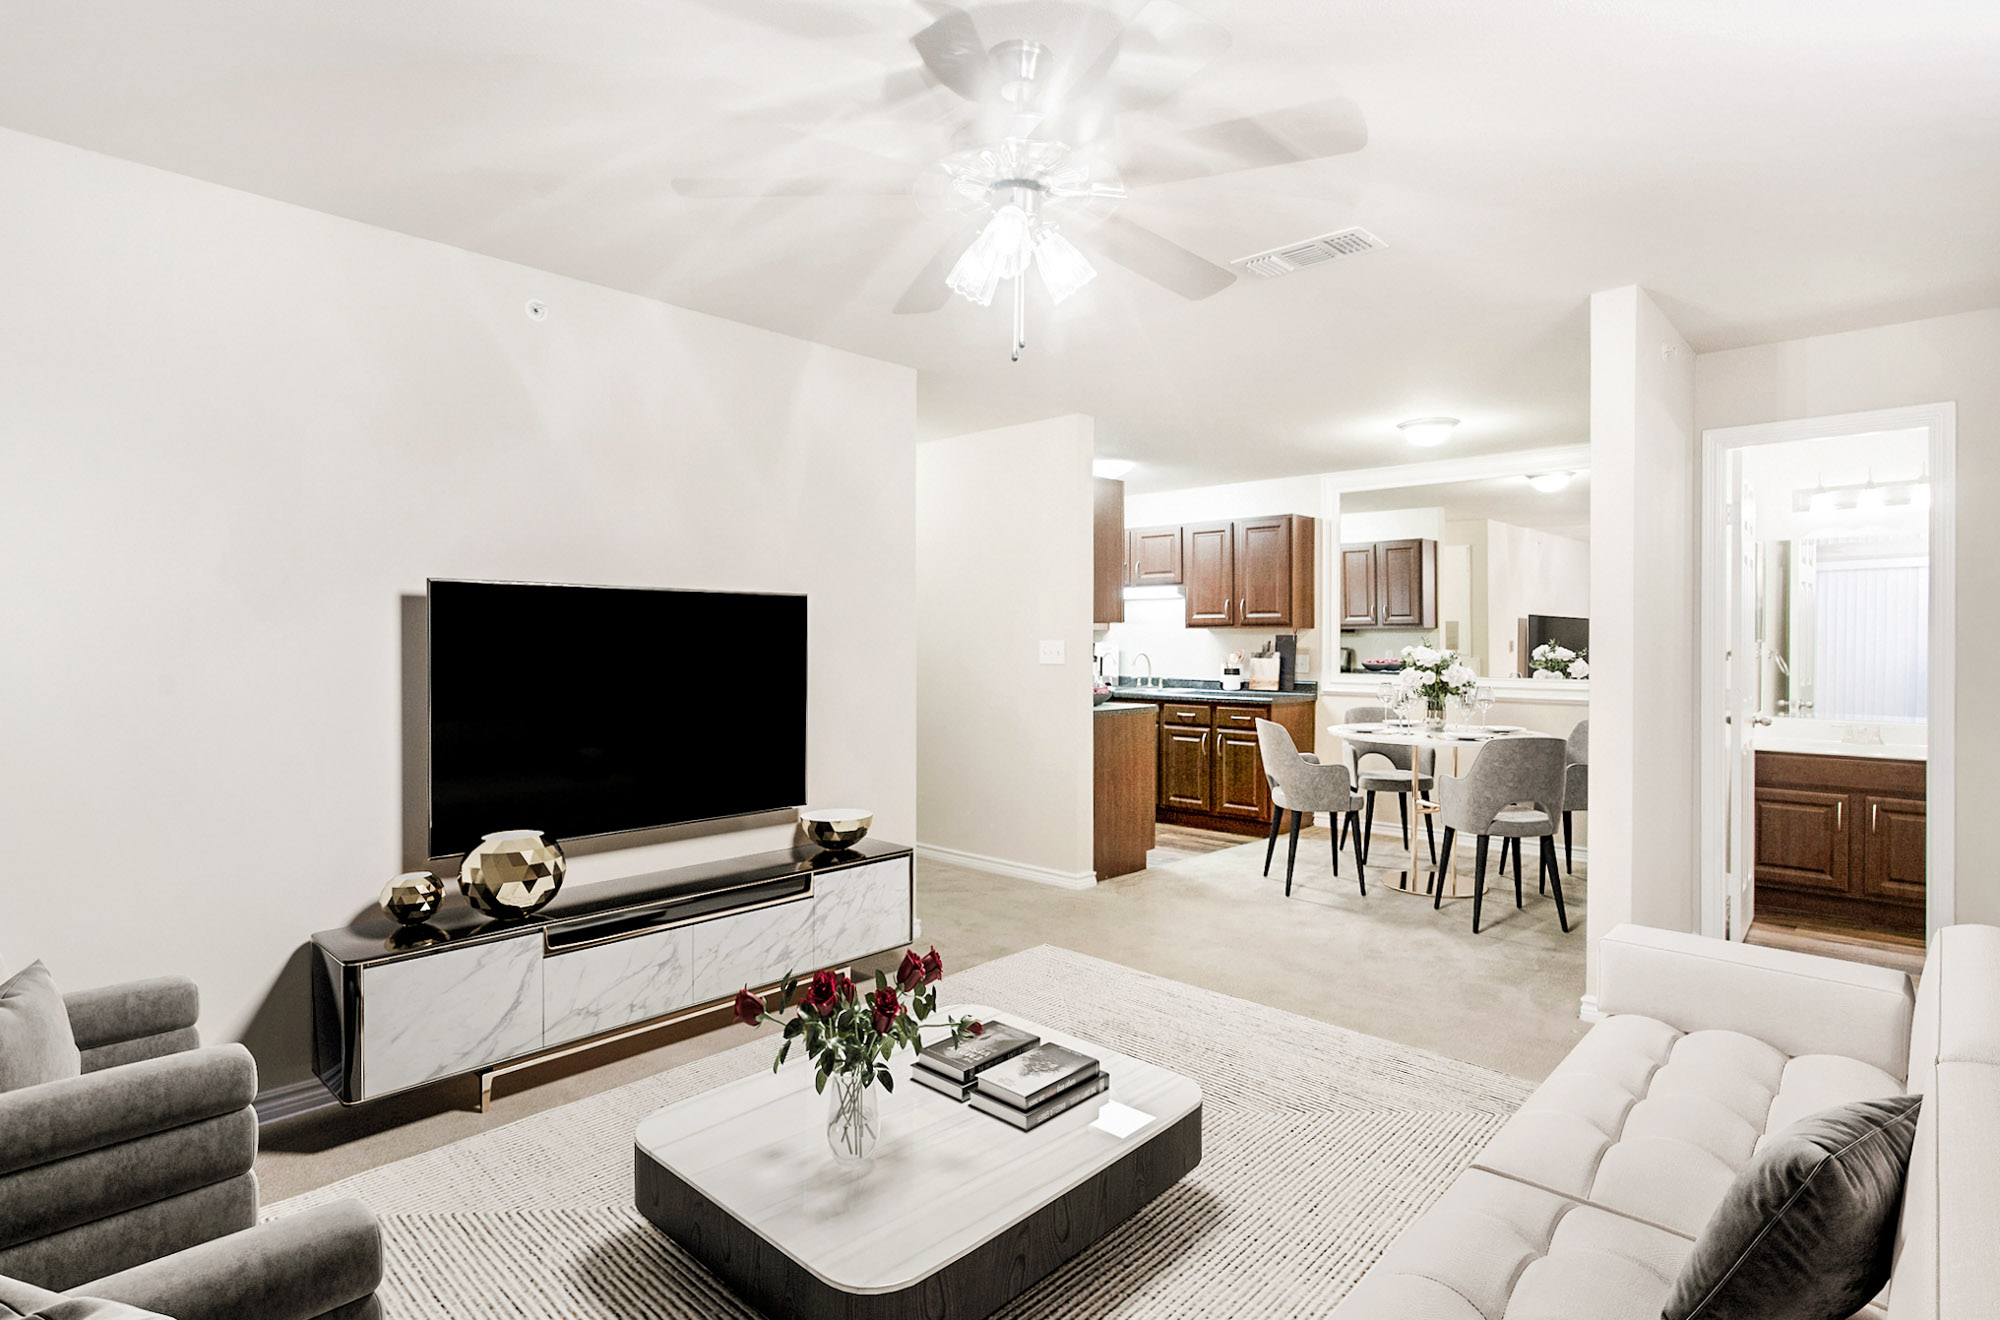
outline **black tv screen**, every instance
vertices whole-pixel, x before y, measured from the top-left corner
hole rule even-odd
[[[791,807],[805,803],[807,622],[805,596],[431,580],[428,591],[429,854],[437,859],[463,853],[489,832],[529,828],[565,840]]]
[[[1532,615],[1528,616],[1528,646],[1530,651],[1544,643],[1551,643],[1565,647],[1581,654],[1587,650],[1589,643],[1589,619],[1584,617]]]

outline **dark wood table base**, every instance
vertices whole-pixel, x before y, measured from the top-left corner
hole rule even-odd
[[[927,1277],[897,1292],[849,1293],[828,1284],[654,1161],[643,1148],[636,1151],[635,1181],[637,1209],[754,1308],[777,1320],[983,1320],[1113,1231],[1199,1164],[1201,1153],[1201,1110],[1198,1106],[1184,1118],[1143,1141],[1103,1172]]]

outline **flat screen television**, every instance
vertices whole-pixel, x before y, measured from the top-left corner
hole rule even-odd
[[[1527,644],[1530,652],[1544,643],[1553,643],[1581,653],[1587,650],[1589,643],[1589,621],[1587,617],[1531,615],[1528,618]]]
[[[464,852],[490,831],[532,828],[560,841],[792,807],[805,802],[807,617],[805,596],[440,580],[431,580],[427,594],[429,778],[429,856],[442,859]]]

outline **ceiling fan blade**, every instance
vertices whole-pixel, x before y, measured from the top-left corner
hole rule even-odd
[[[910,180],[872,180],[831,176],[775,179],[712,177],[673,178],[671,185],[676,195],[698,199],[756,198],[839,196],[907,198],[912,190]]]
[[[1120,171],[1129,185],[1137,187],[1338,156],[1363,149],[1368,139],[1365,121],[1357,105],[1343,97],[1299,105],[1264,115],[1228,120],[1144,143],[1126,157]]]
[[[1115,215],[1105,219],[1095,232],[1096,246],[1114,262],[1189,300],[1203,300],[1235,283],[1236,274],[1131,221]]]
[[[1111,81],[1114,106],[1122,110],[1149,109],[1164,102],[1228,49],[1233,42],[1226,28],[1172,0],[1150,0],[1125,28],[1113,53],[1117,67]]]
[[[992,81],[993,69],[986,44],[973,17],[962,8],[943,6],[935,21],[909,39],[933,78],[966,99],[977,101],[983,98]]]
[[[897,315],[919,314],[937,311],[945,305],[952,293],[945,280],[965,244],[965,239],[954,237],[947,240],[919,272],[892,308]]]

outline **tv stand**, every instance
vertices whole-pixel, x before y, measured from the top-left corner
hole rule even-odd
[[[458,1076],[480,1074],[483,1109],[495,1076],[677,1022],[726,1004],[742,986],[767,991],[789,974],[842,966],[907,946],[913,934],[913,866],[909,847],[866,840],[857,849],[836,853],[802,847],[576,887],[527,920],[497,921],[478,914],[455,892],[427,924],[402,928],[380,914],[314,936],[314,1072],[343,1104],[357,1104]]]

